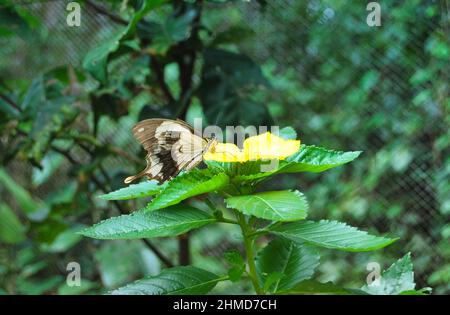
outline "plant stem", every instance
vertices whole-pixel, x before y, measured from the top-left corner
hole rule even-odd
[[[268,233],[269,232],[265,229],[258,229],[260,230],[256,230],[252,232],[247,235],[249,239],[255,239],[255,238]]]
[[[239,225],[240,224],[236,221],[223,217],[223,215],[222,211],[218,210],[216,206],[214,204],[209,198],[210,197],[206,197],[205,200],[205,202],[209,208],[213,213],[217,221],[217,222],[233,224]]]
[[[255,258],[253,248],[253,244],[254,242],[252,238],[248,237],[251,231],[251,227],[246,223],[245,217],[242,213],[237,213],[239,224],[241,228],[244,241],[245,248],[248,268],[248,274],[252,282],[254,288],[257,294],[264,294],[264,293],[260,286],[258,281],[255,262]]]
[[[233,220],[232,220],[225,218],[221,217],[223,218],[217,219],[217,222],[232,224],[239,225],[239,223]]]

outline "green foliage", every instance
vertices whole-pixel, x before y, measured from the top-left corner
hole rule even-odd
[[[172,16],[170,17],[162,23],[141,23],[139,30],[142,38],[151,40],[152,42],[149,48],[153,53],[160,55],[165,55],[172,46],[188,38],[190,34],[192,22],[198,13],[194,10],[189,10],[179,16]]]
[[[199,97],[202,103],[207,121],[213,123],[217,122],[219,126],[223,127],[231,125],[272,125],[272,119],[266,106],[259,103],[251,97],[253,91],[262,86],[268,86],[268,82],[258,65],[247,56],[219,49],[205,49],[203,56],[204,64],[202,70],[202,83],[199,88]],[[252,116],[247,114],[252,112]]]
[[[0,242],[13,244],[15,243],[19,243],[25,239],[25,233],[26,229],[21,223],[13,211],[6,204],[0,203]]]
[[[19,204],[23,212],[31,219],[36,220],[40,220],[44,218],[48,213],[48,209],[46,205],[39,201],[34,200],[27,191],[12,179],[4,170],[0,168],[0,184],[6,188],[14,197]]]
[[[331,168],[339,166],[350,162],[357,158],[361,153],[361,151],[350,152],[346,152],[330,150],[314,146],[308,146],[302,145],[297,153],[287,158],[286,163],[281,166],[278,173],[292,173],[308,171],[309,172],[322,172]]]
[[[84,227],[82,226],[74,226],[76,227],[69,228],[65,230],[56,236],[54,240],[49,244],[43,244],[44,251],[52,253],[63,253],[69,250],[74,246],[82,240],[82,236],[77,233]]]
[[[226,199],[227,206],[238,210],[247,215],[252,215],[259,218],[276,221],[296,221],[306,218],[308,206],[306,199],[303,194],[298,191],[274,191],[270,192],[265,192],[249,195],[245,195],[230,197]]]
[[[245,245],[247,261],[245,262],[239,252],[235,250],[225,253],[225,259],[230,266],[226,276],[219,277],[208,273],[206,278],[199,278],[196,274],[189,284],[177,268],[166,269],[160,275],[141,280],[112,292],[116,294],[146,294],[205,293],[214,287],[219,278],[236,282],[241,281],[244,271],[249,276],[257,293],[306,292],[312,288],[318,288],[318,292],[331,291],[342,293],[362,293],[357,290],[337,289],[326,284],[303,283],[312,277],[319,263],[319,255],[315,247],[321,247],[355,252],[376,250],[390,244],[397,239],[373,236],[337,221],[303,221],[307,215],[308,204],[304,195],[298,191],[287,190],[252,193],[254,189],[236,178],[236,168],[245,167],[246,162],[230,168],[220,167],[213,163],[206,169],[200,170],[196,169],[178,176],[163,186],[146,208],[130,214],[108,219],[82,231],[85,236],[102,239],[124,239],[175,236],[213,222],[219,222],[240,225]],[[321,171],[350,161],[358,156],[359,152],[344,153],[313,147],[301,147],[299,152],[279,169],[291,167],[291,171],[296,170],[314,170]],[[208,199],[208,207],[214,211],[214,217],[202,211],[179,203],[191,197],[207,193],[215,193],[227,196],[223,203],[234,213],[236,220],[225,217],[222,211]],[[146,187],[146,183],[120,189],[107,195],[128,199],[154,187]],[[253,252],[254,238],[267,233],[279,236],[260,251],[256,259]],[[268,220],[271,223],[258,230],[253,222],[257,218]],[[167,278],[179,284],[176,288]],[[283,221],[297,221],[284,224]],[[293,132],[287,130],[292,137]]]
[[[330,150],[314,146],[301,145],[297,153],[294,154],[284,160],[278,161],[275,168],[262,172],[261,165],[269,165],[269,163],[262,161],[251,161],[243,163],[231,163],[208,161],[207,164],[211,167],[225,171],[232,176],[235,181],[255,181],[262,178],[279,174],[287,173],[308,172],[322,172],[328,169],[333,168],[351,162],[360,155],[361,151],[350,152],[346,152]],[[291,138],[294,134],[290,134]]]
[[[177,177],[168,183],[164,188],[152,201],[145,209],[151,211],[174,205],[179,203],[185,199],[198,195],[218,190],[224,187],[228,184],[229,180],[228,176],[222,173],[216,174],[207,169],[205,170],[199,170],[195,169]]]
[[[83,66],[85,70],[89,72],[94,78],[103,83],[106,83],[107,79],[107,70],[108,58],[110,54],[116,51],[119,47],[119,41],[128,31],[127,27],[118,32],[110,39],[102,43],[97,47],[87,53],[85,58],[83,62]]]
[[[43,158],[43,152],[45,152],[49,149],[51,142],[55,135],[59,133],[64,127],[71,124],[76,118],[78,114],[78,110],[70,105],[75,100],[70,97],[59,97],[55,99],[45,101],[41,104],[37,105],[40,109],[37,113],[30,132],[31,139],[29,156],[37,163],[41,162]]]
[[[419,291],[414,291],[415,287],[413,267],[411,260],[411,254],[409,253],[394,263],[380,275],[379,282],[375,281],[370,285],[366,285],[361,289],[370,294],[383,295],[412,294],[422,293]]]
[[[95,225],[80,232],[84,236],[101,239],[130,239],[145,238],[174,236],[182,234],[210,223],[215,222],[215,219],[203,211],[197,209],[192,207],[181,205],[177,205],[161,210],[149,212],[144,209],[135,212],[129,215],[125,215],[105,220]]]
[[[138,11],[135,12],[130,23],[119,31],[113,36],[109,40],[105,41],[87,53],[83,61],[83,68],[91,74],[96,79],[105,85],[107,83],[108,75],[107,64],[108,66],[109,57],[121,47],[129,47],[130,43],[126,41],[136,30],[136,28],[140,20],[150,11],[162,4],[165,0],[160,0],[152,1],[146,0]]]
[[[124,188],[99,196],[99,198],[106,200],[127,200],[136,198],[140,198],[154,195],[161,191],[162,187],[158,183],[157,181],[152,180],[150,181],[145,181],[138,184],[132,184]]]
[[[224,257],[227,262],[231,265],[231,267],[228,271],[228,277],[230,281],[235,282],[239,281],[245,271],[246,266],[243,258],[239,252],[235,250],[231,250],[233,251],[228,251],[224,253]]]
[[[186,266],[184,267],[177,267],[166,269],[159,275],[140,280],[121,288],[112,291],[111,294],[116,295],[159,295],[206,294],[212,289],[213,289],[217,282],[224,279],[208,271],[191,266]]]
[[[375,250],[387,246],[397,240],[389,238],[373,236],[343,223],[335,221],[322,220],[317,222],[310,221],[296,222],[274,227],[269,229],[270,232],[289,239],[300,244],[306,243],[325,248],[336,249],[354,252]]]
[[[298,245],[291,241],[280,238],[277,238],[269,243],[258,255],[256,263],[260,280],[267,289],[268,292],[275,293],[288,290],[298,283],[304,280],[309,279],[313,276],[316,268],[319,264],[319,254],[315,248],[305,245]],[[270,285],[266,285],[272,274],[278,274],[281,276]]]

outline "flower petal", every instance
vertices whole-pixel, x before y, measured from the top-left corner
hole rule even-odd
[[[272,134],[270,132],[266,132],[266,133],[246,139],[244,142],[244,153],[248,161],[249,160],[258,160],[277,159],[282,160],[298,151],[300,147],[300,140],[286,140],[282,138]]]
[[[204,160],[209,160],[221,162],[243,162],[246,160],[243,153],[235,144],[231,143],[217,143],[217,145],[203,155]]]
[[[235,144],[229,143],[219,143],[203,155],[204,160],[209,160],[221,162],[243,162],[253,160],[262,160],[277,159],[282,160],[298,151],[300,147],[300,140],[286,140],[270,133],[271,132],[267,132],[260,135],[247,138],[243,144],[244,148],[241,151]]]

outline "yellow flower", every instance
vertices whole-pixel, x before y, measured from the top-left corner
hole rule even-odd
[[[219,143],[203,155],[204,160],[209,160],[221,162],[241,162],[257,160],[264,160],[275,159],[282,160],[298,151],[300,147],[300,140],[286,140],[270,133],[271,132],[267,132],[260,135],[247,138],[243,144],[243,150],[240,150],[235,144],[229,143]]]
[[[218,143],[207,152],[203,156],[203,160],[209,160],[223,162],[245,162],[245,157],[244,152],[241,151],[235,144],[231,143]]]

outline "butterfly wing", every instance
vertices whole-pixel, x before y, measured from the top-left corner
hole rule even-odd
[[[194,134],[192,127],[180,120],[156,119],[148,119],[140,122],[132,128],[133,134],[147,152],[146,160],[147,164],[146,168],[136,175],[128,177],[124,180],[127,184],[143,176],[147,176],[151,179],[156,179],[161,183],[174,177],[183,169],[188,170],[199,164],[202,160],[202,154],[205,148],[208,147],[208,142],[204,139]]]

